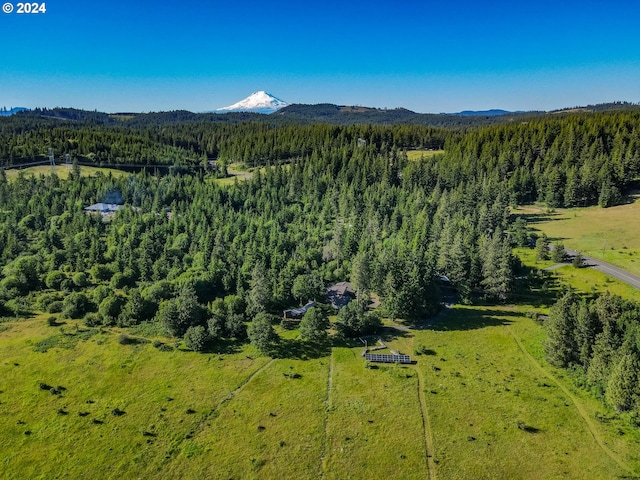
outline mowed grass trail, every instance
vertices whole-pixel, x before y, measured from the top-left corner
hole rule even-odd
[[[517,214],[521,214],[529,221],[529,225],[543,232],[553,241],[560,241],[567,247],[618,266],[636,275],[640,275],[640,229],[637,222],[640,217],[640,204],[637,200],[632,203],[608,208],[592,207],[584,208],[558,209],[551,213],[545,213],[545,209],[538,207],[524,207],[513,212]]]

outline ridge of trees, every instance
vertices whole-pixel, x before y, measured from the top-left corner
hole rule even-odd
[[[511,291],[513,258],[510,251],[508,199],[492,182],[463,182],[451,189],[431,185],[422,175],[426,160],[410,161],[402,151],[373,144],[365,149],[350,143],[339,149],[329,140],[304,157],[256,172],[252,179],[221,188],[205,174],[152,176],[145,173],[119,178],[108,176],[59,178],[54,175],[36,177],[19,175],[11,181],[0,171],[0,297],[4,310],[14,313],[40,309],[72,318],[85,318],[87,323],[130,327],[148,321],[177,338],[189,333],[190,343],[200,346],[203,326],[211,338],[245,338],[251,320],[261,313],[281,314],[282,309],[306,300],[305,295],[321,296],[322,286],[352,278],[357,282],[361,302],[369,291],[379,294],[385,314],[393,318],[414,319],[434,314],[439,308],[441,295],[436,273],[448,274],[466,298],[475,290],[499,301],[507,299]],[[113,190],[120,193],[126,206],[107,221],[85,212],[83,207],[101,200]],[[376,324],[376,319],[359,312],[344,321],[344,332],[358,332]]]
[[[330,149],[338,155],[347,155],[361,139],[369,155],[393,150],[428,149],[445,151],[420,164],[421,172],[409,172],[419,175],[425,187],[452,189],[463,183],[474,183],[479,179],[499,185],[513,203],[541,201],[552,207],[599,205],[605,207],[621,203],[624,194],[640,173],[640,111],[631,109],[600,113],[578,113],[529,118],[526,122],[500,124],[470,129],[450,129],[410,125],[377,126],[366,125],[335,126],[324,124],[305,125],[260,123],[254,121],[235,124],[209,121],[180,121],[189,112],[168,112],[176,115],[176,123],[162,124],[148,123],[135,128],[119,120],[107,125],[19,116],[0,120],[0,162],[6,166],[45,159],[50,146],[59,157],[64,152],[80,160],[93,163],[128,164],[206,165],[208,159],[216,159],[225,163],[239,162],[251,167],[287,162]]]
[[[610,406],[618,412],[629,412],[637,422],[640,417],[640,325],[640,305],[606,293],[592,299],[582,298],[570,291],[562,297],[551,309],[549,317],[544,323],[548,336],[545,346],[545,352],[550,363],[561,368],[571,368],[578,372],[584,385],[592,390]]]

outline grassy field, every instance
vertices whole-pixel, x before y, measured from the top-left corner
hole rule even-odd
[[[409,160],[418,160],[421,158],[429,158],[438,155],[444,154],[444,150],[407,150],[407,156]]]
[[[262,174],[266,171],[266,167],[254,168],[244,168],[239,164],[233,164],[228,165],[227,170],[228,176],[224,178],[213,178],[213,181],[222,186],[234,184],[237,181],[242,181],[247,180],[252,178],[255,172],[255,171],[259,170]]]
[[[24,175],[30,175],[37,176],[44,175],[46,176],[51,174],[51,168],[48,164],[43,166],[35,166],[22,169],[16,169],[16,168],[5,170],[7,178],[10,179],[16,178],[21,171]],[[84,176],[94,176],[99,172],[105,175],[111,174],[116,177],[127,175],[129,174],[121,170],[95,167],[84,166],[80,166],[80,173]],[[55,167],[56,175],[62,179],[67,179],[71,171],[72,170],[65,165],[58,165]]]
[[[640,290],[629,285],[602,272],[588,268],[576,268],[571,265],[566,265],[559,268],[554,268],[547,273],[549,277],[549,283],[557,290],[561,284],[567,285],[576,290],[587,293],[603,293],[608,292],[630,300],[640,302]],[[548,260],[541,261],[535,259],[535,253],[534,249],[528,248],[518,248],[513,251],[523,262],[526,266],[541,269],[553,267],[555,262]]]
[[[562,241],[565,246],[592,257],[604,260],[640,276],[640,228],[638,228],[638,218],[640,218],[640,202],[635,201],[632,203],[604,209],[599,207],[564,209],[548,212],[542,207],[526,207],[518,209],[514,213],[523,214],[531,226],[543,232],[553,241]]]
[[[411,355],[418,346],[424,347],[415,365],[365,368],[361,346],[335,346],[325,353],[300,349],[293,332],[287,332],[282,354],[289,357],[272,360],[258,354],[249,346],[220,345],[220,353],[199,354],[180,350],[161,351],[149,342],[120,345],[118,330],[90,330],[70,322],[60,327],[48,327],[44,317],[1,323],[0,338],[0,477],[5,478],[336,478],[428,478],[454,479],[501,478],[616,478],[634,471],[640,475],[640,432],[623,423],[597,401],[573,389],[569,380],[546,364],[542,356],[543,330],[522,312],[533,307],[455,307],[424,328],[404,332],[388,328],[383,336],[389,347]],[[58,395],[42,389],[40,383],[63,388]]]

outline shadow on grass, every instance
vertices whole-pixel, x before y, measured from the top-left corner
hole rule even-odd
[[[329,356],[333,345],[333,341],[329,340],[319,343],[308,342],[295,339],[281,339],[277,346],[276,345],[270,355],[275,358],[304,360],[313,359]]]
[[[522,314],[517,312],[498,310],[484,310],[472,308],[467,308],[454,311],[449,315],[445,316],[441,316],[432,320],[427,320],[420,325],[424,329],[428,329],[438,331],[462,331],[479,329],[494,326],[510,325],[513,321],[502,318],[498,318],[498,316],[517,316]]]
[[[220,338],[215,340],[214,342],[210,342],[202,352],[208,354],[233,354],[237,353],[241,351],[246,342],[245,340],[239,340],[234,338],[230,339],[224,339]]]
[[[515,219],[521,217],[525,219],[529,225],[531,224],[562,220],[564,219],[560,214],[556,212],[524,213],[517,212],[512,214],[512,217]]]
[[[517,278],[514,283],[514,290],[511,296],[513,301],[517,303],[525,303],[534,307],[547,307],[555,303],[558,298],[563,294],[563,288],[557,277],[552,272],[530,267],[524,267]]]

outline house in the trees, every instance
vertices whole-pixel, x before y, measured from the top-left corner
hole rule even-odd
[[[103,216],[112,215],[117,211],[123,208],[123,205],[112,203],[97,203],[84,208],[87,213],[97,213]]]
[[[307,311],[311,308],[316,306],[316,301],[310,301],[305,305],[301,307],[284,311],[283,314],[284,319],[292,319],[297,320],[302,318]]]
[[[335,309],[339,309],[343,307],[356,297],[355,291],[352,286],[349,282],[340,282],[327,288],[327,297],[331,304]]]

